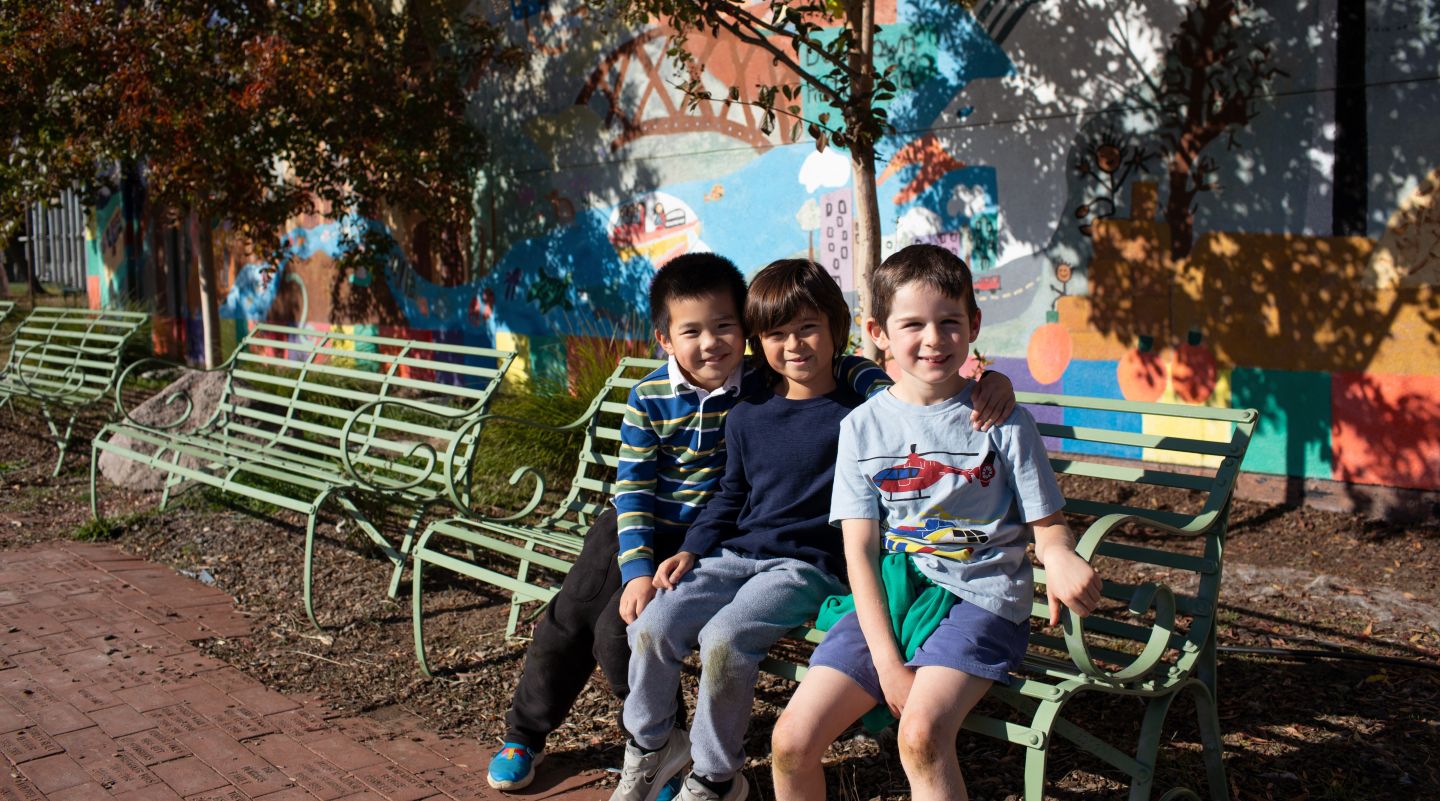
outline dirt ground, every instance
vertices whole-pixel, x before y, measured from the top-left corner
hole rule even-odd
[[[1341,649],[1377,660],[1399,658],[1416,664],[1284,658],[1221,651],[1219,666],[1220,703],[1232,797],[1240,799],[1312,799],[1435,798],[1440,789],[1440,527],[1392,525],[1314,510],[1236,502],[1225,560],[1220,643],[1223,648]],[[59,478],[50,478],[54,451],[38,415],[0,411],[0,549],[79,534],[112,536],[119,547],[184,571],[230,592],[256,623],[254,638],[210,641],[208,651],[282,692],[315,692],[343,711],[365,711],[398,705],[422,716],[433,729],[496,743],[525,645],[504,638],[508,599],[490,589],[462,581],[427,579],[427,641],[442,678],[420,677],[412,653],[408,591],[395,600],[384,597],[389,568],[355,531],[330,519],[322,526],[316,585],[324,634],[312,630],[299,602],[303,523],[295,516],[231,504],[201,490],[184,494],[163,514],[154,512],[159,495],[120,490],[101,481],[105,513],[118,526],[107,532],[89,524],[87,428]],[[618,706],[596,675],[565,726],[553,736],[547,771],[618,765],[621,741],[613,722]],[[882,737],[846,739],[831,751],[828,772],[833,798],[908,799],[894,745]],[[1007,799],[1020,792],[1024,750],[962,733],[962,764],[974,799]],[[1062,800],[1126,798],[1120,775],[1061,742],[1050,765],[1051,793]],[[1175,784],[1204,785],[1192,710],[1181,703],[1170,712],[1156,796]],[[771,798],[767,752],[768,734],[791,686],[769,677],[762,685],[747,748],[747,773],[758,790],[751,798]],[[1133,742],[1141,709],[1136,703],[1111,701],[1070,708],[1081,723],[1113,733],[1112,743]]]

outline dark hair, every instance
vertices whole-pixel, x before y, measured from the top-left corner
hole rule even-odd
[[[972,323],[979,310],[974,293],[972,274],[966,262],[942,246],[928,244],[913,244],[896,252],[882,262],[869,277],[871,316],[884,328],[894,297],[901,287],[914,282],[920,282],[949,298],[965,301]]]
[[[743,315],[747,291],[744,276],[731,260],[713,253],[687,253],[671,259],[660,268],[652,280],[649,297],[651,321],[654,329],[668,336],[670,320],[668,304],[673,300],[692,299],[714,294],[728,294],[733,300],[737,314]]]
[[[818,263],[805,259],[784,259],[770,263],[752,278],[745,310],[745,325],[751,335],[750,348],[757,356],[763,353],[759,337],[764,333],[787,323],[807,309],[814,309],[826,320],[835,349],[834,357],[838,357],[847,348],[851,323],[851,311],[837,283]]]

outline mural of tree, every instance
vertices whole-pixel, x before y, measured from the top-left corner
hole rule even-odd
[[[1161,135],[1167,162],[1169,192],[1164,213],[1172,233],[1172,257],[1187,257],[1194,243],[1194,207],[1198,194],[1216,189],[1216,160],[1205,151],[1216,141],[1224,137],[1227,149],[1238,149],[1237,135],[1256,115],[1256,100],[1269,93],[1274,77],[1286,74],[1273,64],[1273,50],[1264,32],[1270,16],[1248,0],[1197,0],[1174,35],[1159,87]]]

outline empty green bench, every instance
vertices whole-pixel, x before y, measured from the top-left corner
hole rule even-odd
[[[482,415],[514,357],[513,351],[264,324],[253,328],[226,362],[212,371],[224,374],[223,394],[210,417],[193,428],[191,400],[182,392],[170,395],[177,415],[161,424],[141,424],[121,405],[124,419],[104,428],[94,439],[91,478],[92,513],[101,518],[95,471],[102,450],[162,471],[167,476],[160,506],[165,507],[172,487],[186,480],[306,515],[303,591],[306,614],[317,627],[312,598],[314,537],[318,514],[332,500],[394,563],[388,591],[395,595],[415,529],[427,510],[451,497],[450,471],[468,472]],[[406,527],[398,545],[385,536],[360,503],[368,498],[409,510]],[[148,359],[128,367],[127,376],[140,369],[170,364]]]
[[[531,467],[519,467],[508,479],[513,486],[527,480],[534,484],[528,503],[516,513],[502,517],[487,517],[469,510],[466,516],[440,520],[428,526],[415,544],[412,554],[412,629],[417,660],[422,674],[431,675],[426,655],[423,630],[423,575],[427,566],[448,570],[489,584],[512,594],[506,635],[514,635],[521,605],[530,601],[546,602],[559,590],[554,576],[567,574],[595,517],[606,509],[613,491],[621,427],[630,388],[665,362],[659,360],[624,357],[578,419],[558,427],[540,426],[551,430],[585,432],[567,495],[548,513],[536,514],[547,488],[543,477]],[[504,424],[539,426],[534,422],[505,418]],[[532,567],[545,568],[549,575],[533,575]],[[487,556],[484,565],[475,557],[482,552]],[[491,425],[502,424],[492,418]]]
[[[146,313],[42,306],[33,309],[10,336],[11,349],[0,377],[0,407],[19,399],[33,402],[38,406],[56,443],[58,453],[53,475],[59,474],[73,431],[76,418],[89,407],[108,400],[111,389],[116,386],[126,345],[141,330],[149,318]]]
[[[992,708],[970,714],[964,729],[1025,747],[1024,798],[1042,800],[1050,745],[1061,737],[1129,776],[1131,801],[1150,798],[1165,717],[1173,701],[1188,693],[1196,703],[1210,795],[1216,801],[1230,798],[1222,760],[1221,734],[1216,702],[1216,630],[1223,550],[1232,491],[1258,416],[1255,411],[1037,394],[1016,394],[1043,422],[1047,417],[1082,422],[1038,424],[1042,434],[1050,439],[1051,465],[1066,479],[1067,513],[1078,538],[1077,552],[1091,562],[1104,581],[1104,605],[1084,620],[1065,611],[1062,632],[1048,630],[1049,604],[1039,586],[1032,616],[1037,619],[1023,667],[1010,686],[991,689]],[[1086,692],[1132,697],[1145,704],[1140,734],[1133,754],[1102,739],[1115,726],[1099,720],[1079,721],[1066,716],[1066,705]],[[772,658],[763,669],[797,681],[807,672],[799,656]],[[814,644],[823,640],[824,633],[804,627],[791,635]],[[1182,786],[1163,794],[1166,800],[1199,797]],[[1158,487],[1165,495],[1147,505],[1142,486]],[[1141,455],[1141,462],[1092,454]],[[1044,569],[1036,568],[1036,585],[1044,584]],[[1144,532],[1138,539],[1124,536],[1130,530]]]

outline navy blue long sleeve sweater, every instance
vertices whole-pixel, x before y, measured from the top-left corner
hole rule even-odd
[[[789,557],[806,561],[845,579],[843,539],[828,520],[840,421],[864,400],[844,388],[822,397],[803,400],[788,400],[769,393],[738,403],[725,419],[726,465],[719,487],[688,532],[680,549],[704,556],[719,546],[755,558]]]

